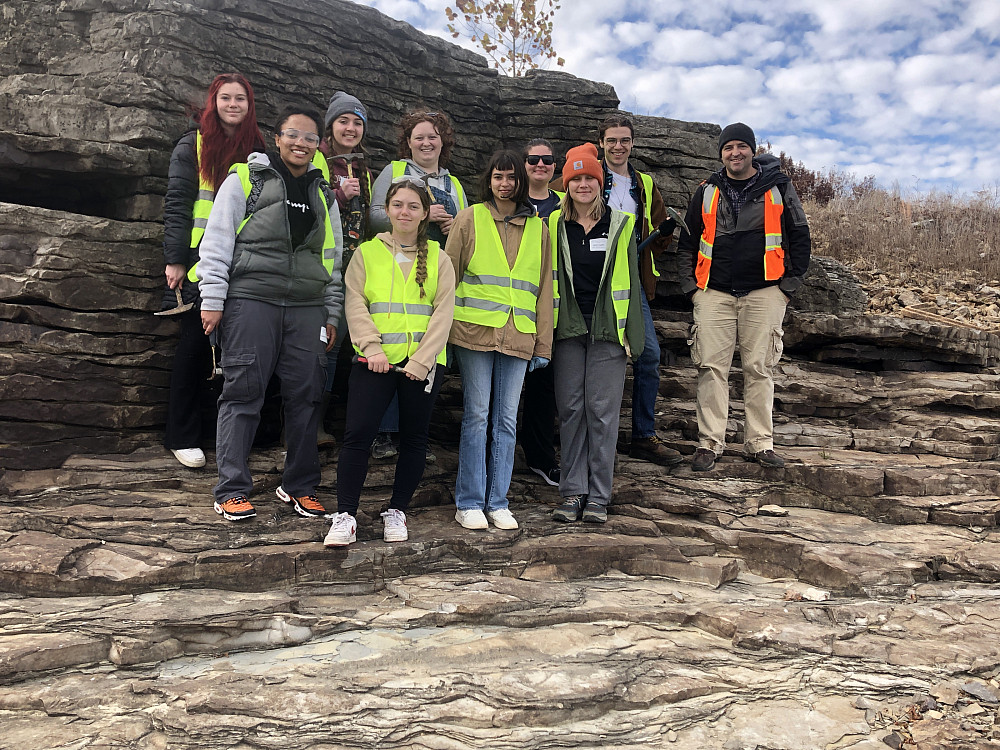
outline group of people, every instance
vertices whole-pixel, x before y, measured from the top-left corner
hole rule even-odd
[[[633,363],[631,455],[669,467],[684,460],[655,433],[654,405],[659,388],[660,350],[649,306],[656,292],[656,258],[670,246],[676,227],[651,177],[631,166],[634,124],[624,115],[609,116],[598,128],[600,151],[589,142],[567,150],[559,181],[553,145],[539,137],[519,151],[498,150],[475,185],[475,203],[448,168],[455,131],[444,112],[416,109],[399,122],[399,156],[374,177],[363,152],[369,112],[358,98],[338,90],[323,115],[307,107],[288,107],[277,119],[271,146],[257,127],[252,85],[238,73],[215,78],[193,129],[178,141],[171,158],[165,212],[166,305],[180,295],[195,308],[181,315],[181,332],[171,378],[165,446],[186,466],[204,466],[199,401],[214,343],[221,349],[222,386],[217,416],[215,510],[230,522],[254,517],[249,459],[269,382],[280,381],[286,458],[277,496],[302,516],[330,518],[326,546],[345,546],[356,540],[356,516],[373,449],[399,435],[393,492],[382,518],[385,541],[407,540],[406,511],[425,470],[430,416],[447,367],[461,372],[463,408],[455,498],[457,523],[468,529],[517,529],[507,498],[518,437],[531,470],[560,491],[557,521],[605,523],[611,491],[627,360]],[[699,444],[691,468],[707,472],[725,447],[729,368],[738,342],[745,381],[747,457],[770,467],[784,464],[772,449],[772,368],[781,353],[781,323],[786,303],[802,282],[809,259],[809,230],[795,190],[774,159],[757,155],[753,130],[739,122],[724,128],[719,145],[723,168],[700,185],[687,211],[679,245],[683,282],[695,308],[690,350],[698,371]],[[320,444],[333,441],[322,424],[343,342],[352,351],[344,429],[337,470],[337,510],[329,511],[317,498]],[[523,387],[525,403],[520,433],[516,418]],[[556,459],[554,426],[558,415],[560,460]]]

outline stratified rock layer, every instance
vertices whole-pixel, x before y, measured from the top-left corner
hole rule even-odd
[[[392,483],[392,462],[373,462],[359,517],[359,542],[344,549],[323,548],[324,521],[299,518],[273,495],[280,480],[280,449],[254,454],[256,520],[225,523],[211,509],[212,468],[186,471],[160,448],[144,448],[127,454],[71,457],[60,469],[5,471],[0,482],[0,679],[0,716],[9,746],[385,748],[519,747],[878,748],[893,731],[919,748],[997,747],[995,722],[1000,671],[1000,478],[996,372],[863,372],[795,357],[779,365],[775,418],[777,450],[790,461],[784,470],[767,469],[741,459],[740,378],[733,376],[732,449],[708,475],[659,467],[620,455],[609,522],[602,526],[556,524],[549,519],[558,491],[540,483],[518,460],[510,495],[519,530],[468,532],[454,523],[451,496],[457,457],[453,443],[439,443],[410,513],[408,542],[384,544],[379,519]],[[694,369],[684,357],[663,370],[657,420],[661,436],[688,454],[695,446]],[[444,387],[436,433],[453,438],[459,385],[453,378]],[[325,453],[321,499],[333,504],[336,457]],[[657,311],[661,343],[670,350],[675,323]]]

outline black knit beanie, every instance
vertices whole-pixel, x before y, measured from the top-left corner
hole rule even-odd
[[[718,145],[720,157],[725,144],[731,141],[742,141],[748,144],[752,152],[756,152],[756,144],[755,135],[752,129],[744,123],[738,122],[726,126],[722,131],[720,135]]]

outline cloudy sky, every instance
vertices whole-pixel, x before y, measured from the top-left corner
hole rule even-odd
[[[682,2],[662,0],[564,0],[555,17],[554,47],[565,60],[564,70],[578,76],[608,82],[616,88],[623,110],[722,125],[740,119],[755,128],[759,142],[767,141],[814,169],[839,168],[861,177],[872,174],[884,185],[908,192],[998,190],[1000,178],[1000,0],[784,0],[772,3],[729,0]],[[431,34],[450,39],[444,10],[450,0],[356,0]]]

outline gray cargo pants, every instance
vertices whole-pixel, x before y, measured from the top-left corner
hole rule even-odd
[[[325,307],[284,307],[249,299],[230,299],[226,301],[220,329],[224,383],[218,406],[217,441],[216,447],[219,481],[213,492],[218,503],[239,495],[250,496],[253,487],[248,461],[268,381],[274,372],[280,377],[283,406],[285,444],[287,451],[282,479],[283,489],[294,497],[314,494],[321,477],[316,438],[317,425],[326,369],[325,345],[320,341],[320,330],[326,323]]]

